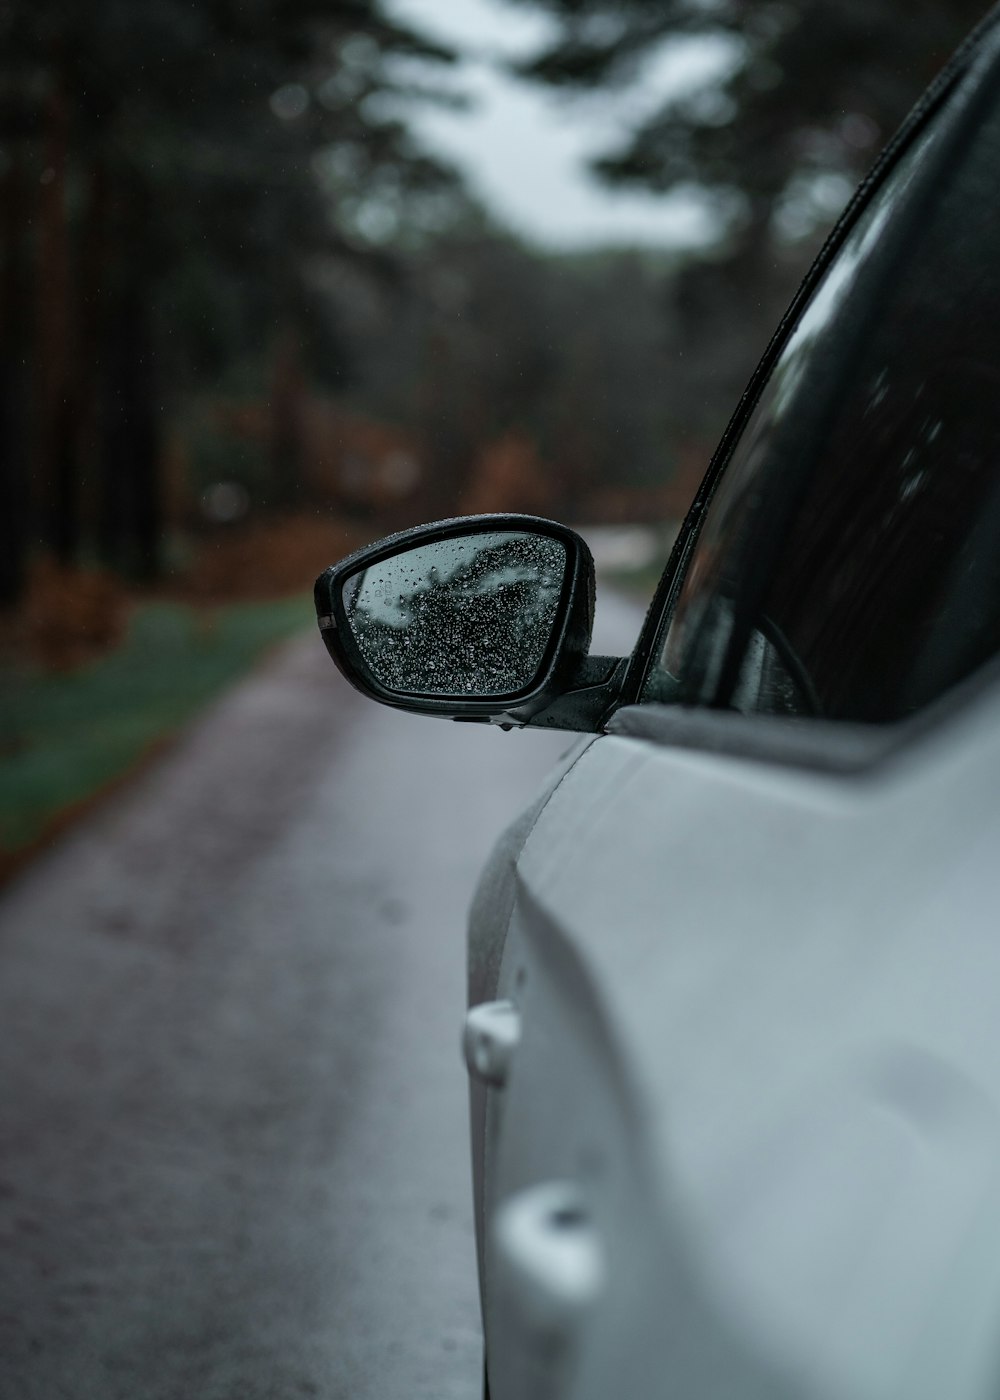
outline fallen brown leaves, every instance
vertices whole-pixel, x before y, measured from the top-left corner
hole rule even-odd
[[[18,610],[5,624],[3,641],[16,653],[46,670],[68,672],[76,669],[117,646],[125,634],[130,607],[130,596],[124,584],[108,571],[60,565],[49,558],[33,562],[24,599]]]
[[[310,590],[317,574],[369,538],[369,532],[356,523],[323,516],[302,515],[219,529],[201,538],[192,564],[179,581],[175,592],[189,601],[214,603],[271,598]]]

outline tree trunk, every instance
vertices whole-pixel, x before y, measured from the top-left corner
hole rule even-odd
[[[146,583],[159,576],[161,532],[160,448],[155,399],[155,379],[150,318],[144,287],[133,277],[120,294],[109,322],[106,356],[102,497],[99,524],[100,553],[105,562],[123,573]]]
[[[79,259],[78,337],[77,341],[75,449],[79,476],[77,484],[82,536],[93,545],[99,537],[99,485],[102,478],[101,404],[102,360],[106,340],[109,223],[109,184],[107,166],[99,152],[91,161],[80,232]]]
[[[286,326],[278,339],[272,376],[270,403],[271,413],[271,453],[273,504],[282,508],[295,508],[301,504],[304,494],[302,423],[303,382],[299,336],[294,326]]]
[[[9,165],[0,185],[0,207],[2,211],[2,269],[0,273],[0,459],[0,607],[10,607],[19,600],[25,583],[31,528],[26,410],[26,388],[29,332],[28,327],[26,230],[29,219],[30,195],[20,153],[12,146]]]
[[[61,562],[69,563],[78,555],[80,528],[75,433],[76,406],[73,378],[74,358],[67,186],[70,129],[69,102],[65,83],[59,67],[44,110],[44,165],[40,203],[37,279],[37,327],[35,351],[37,382],[36,488],[43,538]]]
[[[151,582],[160,574],[162,524],[159,419],[151,298],[151,198],[139,177],[118,191],[115,247],[119,277],[105,319],[102,474],[97,535],[100,555],[107,564],[140,581]]]

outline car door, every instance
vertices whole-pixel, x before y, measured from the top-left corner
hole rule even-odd
[[[985,1397],[1000,1390],[1000,938],[996,938],[1000,814],[1000,274],[1000,88],[995,25],[988,25],[923,102],[821,257],[751,386],[690,514],[633,660],[625,700],[600,737],[572,754],[488,873],[472,920],[472,994],[500,1024],[472,1077],[486,1080],[480,1201],[487,1355],[493,1397],[712,1397]]]

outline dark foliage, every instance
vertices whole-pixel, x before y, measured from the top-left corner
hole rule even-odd
[[[129,0],[39,0],[30,6],[8,0],[0,6],[0,446],[4,461],[0,603],[17,596],[29,548],[45,547],[65,562],[88,550],[142,578],[156,574],[161,536],[163,417],[187,387],[250,353],[265,361],[271,344],[290,334],[335,377],[349,368],[329,306],[316,292],[316,263],[336,256],[387,270],[383,234],[401,220],[434,226],[458,185],[451,171],[416,148],[399,111],[416,86],[411,60],[447,64],[453,55],[385,16],[377,0],[150,0],[138,5]],[[295,464],[286,452],[279,467],[294,478]],[[275,494],[295,497],[294,483],[283,482]]]
[[[985,0],[655,0],[530,0],[557,20],[555,37],[545,49],[520,66],[524,76],[566,89],[625,86],[639,81],[650,58],[672,42],[709,41],[727,58],[717,79],[663,98],[614,150],[593,153],[598,175],[614,184],[662,192],[687,189],[717,214],[718,238],[701,259],[693,258],[677,283],[675,307],[688,349],[687,362],[680,368],[697,426],[716,433],[819,242],[855,186],[917,97],[987,8]]]

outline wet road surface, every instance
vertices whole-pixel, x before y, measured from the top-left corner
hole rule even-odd
[[[342,1400],[470,1400],[480,1392],[480,1337],[467,1154],[465,1084],[457,1047],[464,997],[464,923],[476,873],[498,831],[525,803],[573,736],[498,731],[410,717],[367,703],[344,686],[312,634],[292,644],[206,714],[167,754],[0,897],[0,1396],[5,1400]],[[595,650],[627,649],[639,624],[635,610],[606,598]]]

